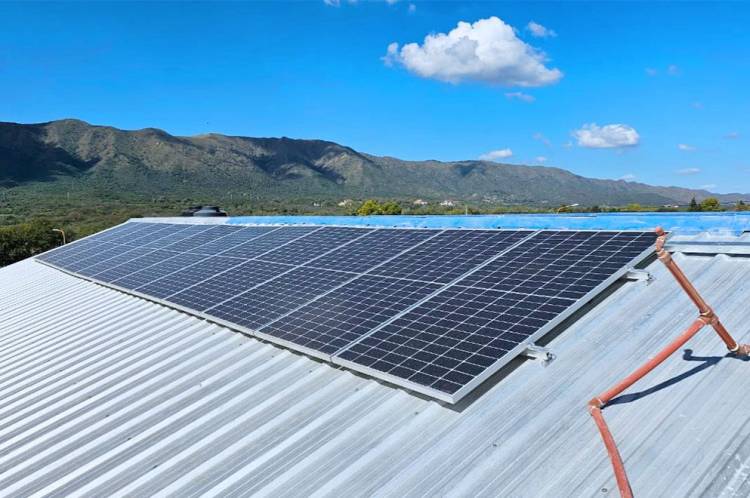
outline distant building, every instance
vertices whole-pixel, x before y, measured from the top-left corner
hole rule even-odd
[[[354,203],[354,201],[350,199],[346,199],[344,200],[339,202],[338,205],[340,207],[348,207],[353,205]]]
[[[440,203],[440,206],[447,207],[453,207],[457,204],[454,201],[450,200],[445,200]]]
[[[419,206],[425,206],[429,204],[428,202],[422,199],[418,199],[414,201],[413,204]]]

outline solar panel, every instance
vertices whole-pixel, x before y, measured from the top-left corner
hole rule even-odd
[[[321,229],[286,244],[278,248],[259,256],[259,258],[268,261],[297,265],[302,264],[333,249],[340,247],[345,244],[371,232],[371,229],[338,227],[325,227]]]
[[[533,233],[528,231],[447,230],[441,233],[397,258],[371,271],[372,274],[442,283],[447,283],[463,274],[500,252]]]
[[[201,254],[210,255],[218,254],[222,252],[227,251],[235,247],[275,230],[279,230],[279,227],[269,226],[257,227],[238,227],[241,229],[233,233],[188,250],[190,252]]]
[[[244,262],[236,258],[231,258],[216,256],[203,259],[192,265],[153,281],[141,287],[137,288],[139,292],[162,299],[177,293],[191,286],[215,276],[219,273],[242,264]],[[158,264],[151,268],[157,268],[167,262]]]
[[[113,282],[120,279],[148,268],[153,265],[161,262],[178,255],[177,253],[165,250],[153,250],[142,256],[130,260],[124,263],[101,272],[91,275],[96,279],[105,282]],[[134,288],[133,286],[123,285],[127,288]]]
[[[293,268],[287,265],[252,260],[244,263],[198,283],[172,296],[166,297],[167,301],[185,306],[196,311],[202,311],[222,302]],[[195,265],[201,267],[203,263]]]
[[[353,278],[355,275],[349,273],[301,267],[293,270],[271,281],[240,294],[233,298],[207,310],[207,314],[250,329],[256,329],[302,306],[322,294]]]
[[[113,256],[82,268],[79,273],[86,276],[92,276],[101,272],[111,269],[129,261],[140,257],[152,252],[152,249],[144,248],[131,248],[123,252],[120,247],[118,247],[108,252],[108,254],[112,254]]]
[[[206,229],[177,241],[164,246],[164,249],[179,252],[196,252],[202,246],[212,242],[221,242],[223,238],[238,233],[236,232],[242,231],[242,227],[221,225],[215,226],[207,226]],[[214,254],[209,252],[208,255]]]
[[[132,290],[137,289],[157,280],[190,266],[206,258],[206,256],[194,254],[181,254],[177,253],[172,257],[143,268],[113,281],[117,286]]]
[[[396,315],[441,287],[436,284],[375,276],[363,275],[268,325],[259,329],[261,337],[272,337],[286,342],[294,347],[301,347],[318,354],[329,355],[357,339],[384,321]]]
[[[319,227],[282,227],[255,238],[220,253],[221,255],[248,259],[256,257],[295,240],[321,228]]]
[[[318,268],[347,271],[358,273],[365,272],[375,266],[385,262],[389,259],[440,233],[440,231],[400,229],[398,230],[377,230],[325,255],[307,263],[306,266],[312,266]]]
[[[543,335],[586,302],[650,250],[655,240],[655,234],[646,233],[545,231],[538,233],[486,263],[418,305],[338,352],[333,362],[368,372],[374,372],[395,382],[449,401],[456,401],[514,357],[530,342]]]
[[[570,300],[464,287],[453,286],[412,310],[363,340],[338,354],[338,358],[452,395],[516,347],[527,342],[531,335],[576,302]]]
[[[37,260],[236,328],[270,341],[449,402],[456,402],[523,350],[529,342],[539,339],[647,255],[656,240],[654,233],[602,231],[459,230],[363,228],[302,226],[243,226],[200,224],[131,222],[38,256]]]

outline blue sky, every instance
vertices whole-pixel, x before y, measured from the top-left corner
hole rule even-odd
[[[212,131],[235,135],[329,139],[365,152],[409,159],[460,160],[484,156],[511,163],[555,165],[589,177],[633,179],[654,184],[709,188],[718,192],[750,192],[750,29],[750,3],[612,3],[373,2],[341,0],[338,6],[323,1],[243,3],[0,3],[0,120],[29,123],[71,117],[127,129],[156,127],[181,136]]]

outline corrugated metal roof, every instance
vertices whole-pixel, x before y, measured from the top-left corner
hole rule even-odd
[[[531,360],[517,360],[459,406],[445,405],[259,341],[177,311],[82,280],[29,260],[0,270],[0,493],[4,495],[193,495],[400,496],[418,495],[503,496],[617,496],[606,453],[585,405],[591,397],[616,382],[683,330],[697,313],[658,261],[649,266],[655,282],[627,282],[617,289],[548,344],[558,358],[546,368]],[[750,362],[725,356],[724,345],[707,329],[687,345],[693,353],[674,356],[628,392],[647,395],[607,408],[604,413],[621,448],[636,496],[750,496],[750,403],[747,398]],[[738,339],[748,340],[750,259],[723,255],[679,255],[675,257]]]

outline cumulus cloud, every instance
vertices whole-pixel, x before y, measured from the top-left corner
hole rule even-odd
[[[628,173],[618,178],[618,180],[629,181],[633,181],[637,178],[636,175],[632,174],[633,173]]]
[[[416,12],[417,8],[415,4],[414,3],[410,3],[408,7],[408,11],[409,13],[413,13]]]
[[[718,186],[715,184],[706,184],[702,185],[698,188],[705,190],[711,190],[716,188]]]
[[[530,103],[535,101],[535,97],[531,95],[521,92],[509,92],[505,93],[507,99],[514,100],[519,100],[525,102]]]
[[[401,47],[395,42],[390,44],[383,59],[386,65],[399,64],[418,76],[457,84],[466,81],[474,81],[505,86],[536,87],[557,83],[564,75],[559,69],[546,67],[547,58],[545,54],[519,39],[513,27],[494,16],[471,23],[461,21],[451,32],[426,35],[422,44],[409,43]]]
[[[629,147],[638,145],[640,138],[636,130],[630,126],[623,124],[611,124],[599,127],[595,122],[589,124],[585,124],[579,129],[572,132],[572,136],[576,139],[579,146],[589,148],[614,148]]]
[[[526,27],[533,37],[541,38],[556,37],[557,33],[553,30],[549,29],[542,25],[531,20]]]
[[[701,172],[700,168],[695,167],[691,167],[689,168],[685,168],[678,170],[677,171],[678,174],[684,176],[693,175],[697,174]]]
[[[681,71],[680,72],[680,68],[676,65],[672,64],[667,67],[667,74],[674,76],[679,75]]]
[[[539,156],[535,157],[535,162],[540,163],[544,163],[546,162],[548,158],[544,156]]]
[[[688,144],[682,144],[682,143],[677,145],[678,149],[682,151],[688,151],[688,152],[697,150],[696,149],[696,147]]]
[[[512,156],[512,150],[509,148],[505,148],[491,151],[480,156],[479,155],[479,159],[485,161],[496,161],[507,158]]]
[[[741,136],[740,135],[739,133],[735,131],[736,132],[731,132],[726,134],[725,137],[727,139],[737,139]]]

